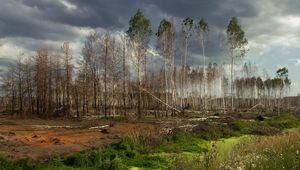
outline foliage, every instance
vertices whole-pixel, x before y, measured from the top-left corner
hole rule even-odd
[[[37,166],[32,164],[30,160],[28,159],[22,159],[18,161],[14,162],[11,161],[1,156],[0,157],[0,170],[37,170],[42,169]]]
[[[300,120],[296,117],[291,114],[287,113],[283,113],[282,115],[278,116],[276,116],[268,120],[262,121],[257,121],[241,120],[237,120],[230,123],[229,126],[231,129],[241,134],[258,134],[255,132],[258,132],[258,128],[263,129],[267,131],[269,130],[271,135],[273,135],[277,128],[277,131],[291,128],[295,128],[299,127],[300,123]],[[268,134],[262,133],[266,136]]]
[[[234,57],[243,57],[247,51],[246,47],[248,43],[247,39],[245,38],[245,34],[238,22],[238,20],[236,17],[232,17],[232,18],[227,28],[227,30],[228,42],[230,46],[230,50],[234,51],[236,56],[231,56]]]
[[[126,32],[129,36],[131,38],[135,38],[137,36],[142,36],[138,38],[144,39],[150,36],[152,31],[151,30],[151,23],[149,19],[145,18],[141,10],[139,9],[138,9],[135,15],[130,19],[129,24],[129,28],[127,32]]]
[[[163,19],[160,23],[157,33],[155,34],[157,37],[161,37],[159,36],[163,35],[163,33],[167,30],[172,28],[172,23],[169,21],[165,19]]]
[[[300,124],[300,120],[298,118],[291,114],[286,113],[279,116],[278,116],[271,120],[267,121],[267,124],[273,127],[274,127],[278,128],[282,130],[284,129],[295,128],[299,126]]]
[[[154,151],[157,152],[175,153],[188,152],[196,152],[196,153],[200,152],[204,150],[205,149],[200,146],[206,142],[204,140],[189,133],[183,132],[184,131],[180,131],[175,134],[175,135],[168,137],[166,137],[161,145],[154,148]]]

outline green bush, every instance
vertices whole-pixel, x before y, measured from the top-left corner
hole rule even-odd
[[[5,158],[1,156],[0,157],[0,170],[14,170],[15,168],[12,162]]]
[[[162,167],[163,165],[167,163],[166,159],[163,158],[159,156],[153,155],[141,155],[137,157],[136,157],[133,159],[127,159],[125,160],[126,164],[128,167],[132,166],[136,167],[140,167],[154,169],[158,169]]]
[[[4,157],[0,156],[0,170],[37,170],[41,169],[39,167],[32,164],[29,159],[22,159],[16,162],[13,162]]]
[[[90,153],[88,157],[90,165],[88,165],[94,167],[98,168],[102,166],[103,162],[103,155],[102,150],[98,149],[99,150],[95,150]]]
[[[57,166],[58,167],[63,165],[63,160],[60,156],[56,155],[52,156],[51,156],[48,163],[48,166]]]
[[[180,131],[175,134],[175,135],[168,137],[165,138],[163,143],[155,148],[154,149],[155,152],[164,152],[171,153],[190,152],[199,152],[203,151],[203,148],[200,147],[200,144],[205,141],[196,136],[186,132]]]
[[[237,131],[244,133],[249,133],[252,131],[250,130],[256,128],[259,124],[261,122],[254,121],[238,120],[235,121],[229,124],[229,127],[234,130]]]
[[[77,167],[88,167],[89,165],[89,160],[87,155],[82,153],[76,153],[76,154],[66,157],[64,161],[63,159],[63,163],[68,166]]]
[[[137,144],[133,141],[134,140],[128,137],[124,137],[119,144],[115,145],[114,146],[115,149],[119,151],[121,151],[122,154],[123,152],[123,157],[133,158],[139,153],[136,150],[136,146],[139,144]]]
[[[19,160],[16,162],[15,163],[16,170],[37,170],[41,168],[36,167],[38,166],[33,165],[31,161],[30,160],[26,158],[27,159],[23,159]]]
[[[289,114],[284,114],[280,116],[278,116],[272,119],[267,121],[267,123],[271,126],[278,128],[282,130],[283,129],[294,128],[299,127],[300,123],[299,119],[293,115]]]
[[[111,166],[110,164],[109,170],[125,170],[126,168],[126,167],[123,163],[121,158],[117,157],[115,159],[111,161]]]
[[[200,156],[201,155],[186,156],[188,155],[178,155],[173,157],[171,163],[163,168],[165,170],[200,170],[204,169],[204,164]]]

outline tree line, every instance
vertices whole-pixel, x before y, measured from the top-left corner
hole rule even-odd
[[[287,68],[278,69],[274,78],[263,78],[251,73],[252,64],[245,63],[242,73],[235,75],[236,60],[243,58],[248,50],[248,43],[244,33],[235,16],[230,20],[225,34],[220,34],[219,39],[220,48],[223,52],[223,62],[219,63],[207,63],[207,56],[206,51],[209,32],[209,24],[202,18],[198,23],[188,16],[182,21],[181,30],[176,31],[174,19],[170,18],[163,19],[154,34],[150,22],[139,9],[130,20],[128,31],[121,33],[99,32],[93,31],[86,37],[82,49],[82,54],[79,59],[73,57],[72,50],[68,42],[63,43],[60,52],[51,52],[45,47],[38,49],[34,57],[25,57],[21,53],[17,58],[16,62],[2,79],[2,102],[5,107],[5,111],[25,117],[35,114],[45,117],[54,116],[84,116],[88,114],[97,114],[105,117],[120,115],[141,118],[151,113],[157,117],[165,117],[183,114],[186,109],[204,112],[214,110],[220,110],[225,112],[243,108],[251,108],[259,104],[271,110],[283,108],[282,99],[287,94],[291,83],[288,77],[288,72]],[[202,50],[203,66],[188,65],[189,49],[192,38],[196,38],[198,42],[197,46]],[[158,64],[151,57],[149,47],[150,41],[153,34],[157,42],[156,50],[162,58]],[[180,62],[175,62],[176,56],[180,56]],[[231,67],[228,75],[226,66]]]

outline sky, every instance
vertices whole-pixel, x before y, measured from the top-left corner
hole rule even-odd
[[[34,54],[38,48],[47,46],[51,50],[59,50],[63,42],[67,41],[71,43],[73,55],[79,57],[84,39],[93,29],[115,31],[126,31],[128,28],[128,23],[131,18],[139,7],[146,17],[150,19],[153,31],[157,30],[159,22],[164,18],[172,17],[179,26],[185,17],[192,17],[196,22],[202,18],[206,19],[210,28],[207,57],[210,62],[220,61],[222,54],[219,49],[218,38],[219,32],[225,32],[227,26],[232,16],[238,17],[241,26],[244,31],[249,43],[249,51],[243,60],[243,62],[250,61],[257,64],[258,70],[265,70],[258,73],[267,76],[274,77],[277,69],[281,67],[287,67],[289,70],[289,75],[292,81],[291,95],[295,95],[300,94],[300,11],[300,0],[264,0],[0,0],[0,71],[5,73],[5,70],[14,60],[19,55],[23,53],[29,56]],[[195,45],[189,47],[188,63],[191,65],[197,65],[202,64],[202,56],[200,55],[199,46]],[[236,65],[243,65],[241,61]],[[153,42],[151,46],[155,46]]]

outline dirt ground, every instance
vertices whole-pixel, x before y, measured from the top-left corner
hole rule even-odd
[[[52,155],[68,155],[77,152],[106,146],[120,141],[121,137],[125,135],[130,135],[136,129],[149,129],[155,131],[155,124],[151,123],[135,123],[117,122],[112,125],[110,122],[96,119],[92,120],[84,120],[54,119],[48,120],[35,118],[27,119],[23,119],[13,118],[9,116],[0,115],[0,155],[4,155],[14,160],[22,158],[30,158],[36,161],[42,162],[48,159]]]

